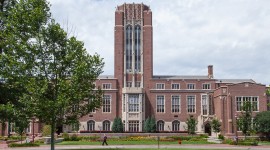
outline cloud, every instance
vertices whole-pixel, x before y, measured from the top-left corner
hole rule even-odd
[[[270,1],[266,0],[225,0],[221,1],[211,0],[192,0],[170,1],[156,1],[148,0],[143,3],[149,5],[153,13],[153,32],[154,74],[181,75],[207,75],[207,65],[211,64],[214,65],[214,72],[215,78],[253,79],[258,82],[265,84],[270,84],[270,69],[268,69],[270,52],[269,50],[270,30],[269,26],[270,24]],[[51,9],[53,17],[60,23],[65,25],[68,23],[74,29],[78,39],[84,41],[86,47],[89,53],[99,53],[104,59],[105,63],[104,74],[113,74],[114,54],[114,15],[115,7],[124,3],[133,3],[133,1],[128,1],[82,0],[49,0],[52,5]],[[142,3],[135,0],[134,3]]]

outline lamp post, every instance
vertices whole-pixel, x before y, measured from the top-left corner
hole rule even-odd
[[[235,116],[235,140],[237,145],[238,143],[238,138],[237,125],[237,117],[238,117],[236,113]]]
[[[35,139],[34,130],[34,126],[35,118],[33,116],[32,121],[32,141],[34,144],[34,137]]]

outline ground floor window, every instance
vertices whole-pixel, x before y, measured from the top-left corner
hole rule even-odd
[[[138,132],[139,130],[139,121],[129,121],[129,131],[132,132]]]
[[[103,121],[103,131],[110,131],[110,121],[106,120],[107,121]]]
[[[157,131],[164,131],[164,121],[160,120],[157,122]]]
[[[95,122],[92,120],[91,120],[87,122],[87,130],[90,131],[94,131],[95,127]]]
[[[180,131],[180,122],[176,120],[172,122],[172,131]]]

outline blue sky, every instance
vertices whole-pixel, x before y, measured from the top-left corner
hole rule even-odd
[[[70,35],[74,35],[80,40],[84,42],[86,48],[90,54],[97,53],[105,60],[104,75],[113,75],[114,63],[114,15],[115,7],[124,3],[143,3],[150,6],[153,13],[153,31],[154,75],[207,75],[207,65],[214,65],[214,77],[218,79],[252,79],[259,83],[270,85],[270,71],[269,67],[270,63],[270,0],[162,0],[128,1],[118,0],[50,0],[52,16],[67,30]]]

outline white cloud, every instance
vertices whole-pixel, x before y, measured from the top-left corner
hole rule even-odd
[[[270,69],[268,69],[270,52],[269,50],[270,46],[269,39],[270,41],[270,0],[189,0],[167,1],[156,1],[148,0],[143,3],[149,5],[153,13],[153,18],[154,70],[154,74],[183,75],[207,75],[207,65],[211,64],[214,65],[214,72],[215,78],[242,78],[253,79],[258,82],[266,84],[270,84]],[[124,3],[133,3],[133,1],[128,1],[82,0],[49,0],[52,5],[51,10],[54,18],[60,23],[66,25],[67,19],[69,26],[74,26],[78,39],[84,41],[86,47],[90,54],[96,52],[104,58],[105,63],[104,74],[113,74],[114,54],[114,15],[115,7]],[[135,4],[143,2],[135,0]]]

